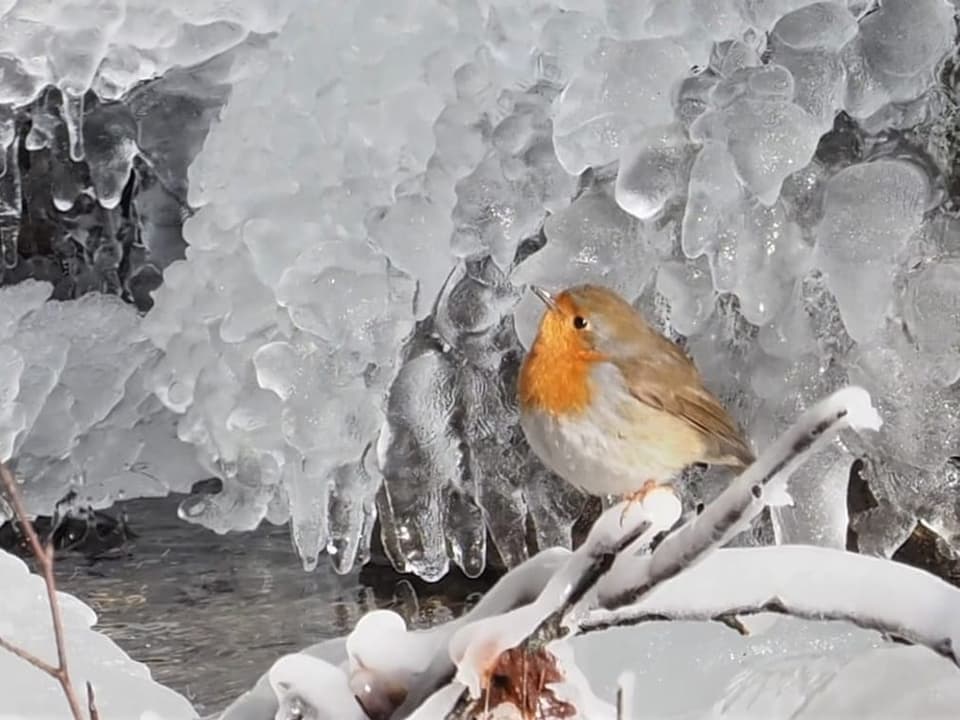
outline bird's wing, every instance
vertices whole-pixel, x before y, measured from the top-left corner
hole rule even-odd
[[[615,362],[625,377],[631,393],[638,401],[684,420],[703,434],[708,446],[705,462],[737,466],[751,465],[755,458],[726,409],[703,385],[699,372],[691,360],[681,349],[664,337],[657,335],[648,350],[623,362]]]

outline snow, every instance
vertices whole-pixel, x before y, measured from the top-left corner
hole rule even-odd
[[[581,624],[582,628],[600,627],[617,622],[651,619],[708,619],[745,614],[743,608],[765,609],[772,605],[793,616],[822,620],[849,619],[865,628],[882,628],[903,638],[934,648],[954,663],[960,663],[954,650],[960,637],[960,617],[956,613],[959,590],[927,572],[881,559],[843,551],[799,545],[785,545],[776,547],[721,549],[677,577],[658,587],[636,604],[617,610],[595,610]]]
[[[553,612],[568,613],[581,601],[585,576],[589,577],[605,555],[611,553],[629,553],[647,546],[658,533],[670,529],[680,516],[680,503],[670,489],[657,490],[650,494],[639,507],[609,510],[597,521],[586,541],[570,557],[565,566],[557,571],[535,601],[515,610],[468,624],[456,632],[450,640],[451,655],[458,668],[456,680],[466,686],[474,698],[479,697],[482,682],[491,662],[505,650],[519,645],[524,639],[537,631]],[[609,572],[616,573],[616,560]]]
[[[360,680],[362,685],[377,680],[377,675],[358,667],[356,648],[366,649],[367,662],[377,667],[389,677],[408,677],[407,695],[413,706],[402,705],[398,712],[411,714],[415,709],[429,717],[428,709],[433,705],[421,702],[433,693],[436,679],[453,673],[456,669],[447,649],[450,637],[467,623],[489,616],[497,616],[534,599],[558,569],[564,566],[570,557],[569,551],[554,547],[544,551],[512,570],[509,582],[500,582],[489,590],[466,616],[433,629],[422,631],[405,631],[401,641],[398,631],[404,626],[403,620],[390,611],[376,611],[362,618],[349,637],[324,642],[304,649],[302,653],[323,661],[325,677],[336,685],[340,682],[340,676],[330,673],[325,666],[339,667],[348,683]],[[277,708],[277,696],[266,674],[252,689],[240,697],[221,714],[220,720],[258,720],[275,715]],[[379,629],[389,627],[398,643],[393,645],[379,642]],[[424,658],[430,659],[424,673]],[[403,646],[402,654],[397,648]]]
[[[270,685],[278,699],[278,717],[294,716],[305,706],[314,709],[313,716],[320,720],[363,720],[368,717],[356,700],[352,690],[347,683],[347,677],[342,671],[319,659],[300,653],[283,656],[271,668],[268,674]]]
[[[782,617],[760,635],[743,637],[721,625],[687,622],[653,623],[586,635],[574,641],[578,666],[583,668],[598,695],[611,703],[615,697],[617,668],[635,667],[634,704],[637,718],[687,718],[696,717],[784,719],[789,718],[858,717],[949,716],[960,689],[956,666],[922,648],[884,644],[876,633],[835,622],[817,623]]]
[[[558,695],[573,702],[583,718],[613,718],[618,695],[624,706],[638,708],[635,717],[756,717],[758,712],[769,718],[843,716],[878,712],[890,702],[903,712],[940,716],[960,694],[958,659],[953,653],[960,627],[960,590],[925,572],[894,562],[834,549],[798,546],[720,549],[656,588],[638,603],[612,611],[594,607],[572,624],[574,635],[549,644],[567,676],[556,687]],[[546,611],[565,599],[550,587],[571,589],[583,576],[589,551],[575,554],[554,553],[523,566],[514,587],[512,573],[503,578],[477,608],[460,620],[426,631],[390,638],[390,651],[379,654],[384,674],[368,673],[366,679],[375,683],[402,672],[408,679],[407,696],[421,701],[398,709],[393,717],[443,718],[474,680],[446,684],[447,665],[422,661],[429,637],[438,658],[459,657],[459,673],[476,661],[462,651],[464,639],[494,655],[536,627]],[[387,632],[402,631],[402,621],[381,610],[367,616],[346,640],[328,642],[305,652],[325,659],[307,662],[304,655],[288,656],[288,665],[316,670],[299,678],[297,699],[325,698],[317,707],[324,713],[347,680],[351,648],[366,642],[375,627],[387,646]],[[241,697],[220,720],[262,720],[274,712],[266,694]],[[493,614],[488,598],[512,598],[524,604],[501,615]],[[746,637],[712,620],[739,616],[750,632]],[[417,689],[428,677],[443,685],[425,699]],[[926,646],[892,645],[877,630]],[[521,599],[532,589],[531,580],[543,588],[535,600]],[[608,526],[621,509],[615,506],[604,517]],[[496,717],[515,717],[503,708],[493,708]],[[625,543],[624,555],[631,556],[637,544]],[[605,534],[600,530],[593,539],[592,548]],[[627,525],[623,539],[636,528]],[[796,616],[774,617],[769,611]],[[293,691],[276,693],[281,700]],[[753,621],[743,615],[757,612]]]
[[[153,681],[147,666],[135,661],[104,635],[94,629],[97,618],[93,610],[73,596],[60,592],[58,598],[63,618],[67,659],[75,687],[82,691],[87,681],[92,684],[101,717],[177,720],[196,720],[197,715],[187,700],[171,690]],[[0,584],[4,589],[0,617],[0,637],[48,662],[53,662],[56,652],[45,586],[42,578],[29,572],[22,560],[0,550]],[[64,718],[70,713],[57,681],[5,650],[0,649],[0,674],[4,679],[4,697],[0,712],[2,720],[22,720],[26,718]]]

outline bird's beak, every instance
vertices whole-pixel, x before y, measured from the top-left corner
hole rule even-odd
[[[530,284],[529,287],[532,292],[551,309],[556,309],[556,303],[552,295],[544,289],[538,286]]]

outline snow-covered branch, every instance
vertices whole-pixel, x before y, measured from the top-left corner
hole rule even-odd
[[[814,620],[844,620],[864,628],[876,630],[928,648],[960,665],[960,589],[924,571],[899,563],[839,550],[802,545],[722,549],[660,586],[637,603],[614,610],[594,609],[579,623],[580,632],[590,632],[614,626],[661,620],[718,620],[763,612],[774,612]]]
[[[652,492],[642,504],[627,508],[626,515],[620,507],[609,509],[596,522],[583,545],[574,552],[547,584],[534,602],[498,616],[492,616],[464,626],[451,639],[450,654],[457,664],[456,679],[467,687],[472,698],[479,698],[487,689],[496,665],[505,652],[522,647],[524,651],[540,652],[544,645],[566,634],[565,621],[571,610],[615,567],[619,557],[647,548],[657,534],[672,527],[680,516],[680,502],[670,490]]]
[[[365,616],[346,640],[334,649],[330,640],[293,655],[297,664],[277,662],[272,670],[260,678],[255,687],[234,701],[220,716],[220,720],[268,720],[274,718],[281,703],[309,703],[300,691],[301,667],[314,665],[326,680],[314,682],[314,688],[302,692],[310,694],[329,685],[333,694],[339,693],[341,684],[351,686],[362,704],[379,706],[386,698],[380,694],[400,679],[405,683],[406,695],[392,717],[406,717],[423,704],[426,699],[453,679],[456,668],[447,650],[451,636],[466,624],[490,616],[501,614],[533,601],[572,553],[562,548],[549,548],[515,568],[492,587],[469,613],[459,619],[433,629],[421,631],[403,631],[402,637],[394,636],[392,644],[384,642],[382,616],[390,614],[383,611]],[[335,713],[318,715],[319,719],[347,717]],[[330,662],[332,654],[340,657],[335,664]],[[339,675],[327,673],[329,667],[336,669]],[[389,672],[383,670],[384,665],[390,665]],[[383,650],[378,657],[376,648]]]
[[[432,694],[452,681],[457,670],[448,648],[452,638],[461,628],[489,617],[497,617],[533,602],[568,561],[570,553],[562,548],[553,548],[542,552],[517,567],[498,581],[467,615],[434,631],[422,634],[428,635],[433,634],[439,650],[429,665],[423,671],[412,676],[406,698],[397,711],[397,717],[405,717],[416,709]]]
[[[772,446],[697,517],[666,537],[652,553],[643,553],[656,533],[671,528],[679,516],[679,502],[671,492],[653,492],[630,517],[626,529],[619,528],[620,508],[611,508],[598,519],[587,539],[556,574],[535,602],[497,617],[489,617],[461,628],[451,641],[450,652],[457,664],[456,680],[465,686],[470,698],[477,699],[490,692],[492,678],[515,672],[514,649],[521,650],[523,672],[533,665],[535,673],[557,672],[544,646],[566,635],[572,613],[587,597],[609,610],[633,603],[724,544],[749,525],[767,504],[790,502],[786,484],[791,472],[819,446],[845,427],[878,429],[880,420],[863,388],[847,388],[818,403],[800,417],[795,426]],[[464,696],[449,717],[463,716]],[[526,697],[528,680],[523,678],[523,692]]]
[[[588,717],[607,720],[630,714],[629,681],[619,692],[616,707],[595,697],[574,661],[570,638],[602,629],[654,620],[712,620],[729,622],[732,617],[762,612],[779,612],[810,619],[843,620],[929,647],[956,663],[960,624],[960,591],[924,572],[885,560],[807,545],[720,550],[768,505],[790,503],[786,479],[804,459],[843,428],[874,429],[881,423],[865,390],[847,387],[813,407],[697,517],[671,532],[680,515],[680,503],[671,490],[657,490],[623,514],[623,505],[610,508],[598,519],[583,545],[572,553],[559,549],[547,550],[504,576],[466,618],[428,632],[409,632],[398,617],[380,610],[364,618],[343,646],[344,659],[317,667],[314,687],[304,686],[313,675],[304,659],[275,665],[269,681],[282,706],[313,705],[323,696],[340,696],[344,710],[350,693],[368,717],[417,720],[469,720],[503,705],[517,712],[502,717]],[[229,713],[223,719],[267,720],[257,714]],[[670,534],[651,552],[651,541],[664,530]]]
[[[749,525],[767,505],[787,504],[791,502],[787,488],[787,479],[806,457],[845,428],[877,430],[881,422],[867,392],[859,387],[848,387],[833,394],[803,413],[794,426],[774,443],[698,516],[667,537],[650,556],[634,557],[631,562],[619,563],[616,572],[609,573],[599,586],[599,605],[611,609],[634,603],[662,582],[673,577],[714,550],[726,544]]]

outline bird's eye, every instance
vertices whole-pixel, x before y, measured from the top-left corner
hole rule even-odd
[[[573,319],[573,324],[576,329],[580,330],[585,329],[588,325],[587,320],[581,316],[575,316]]]

